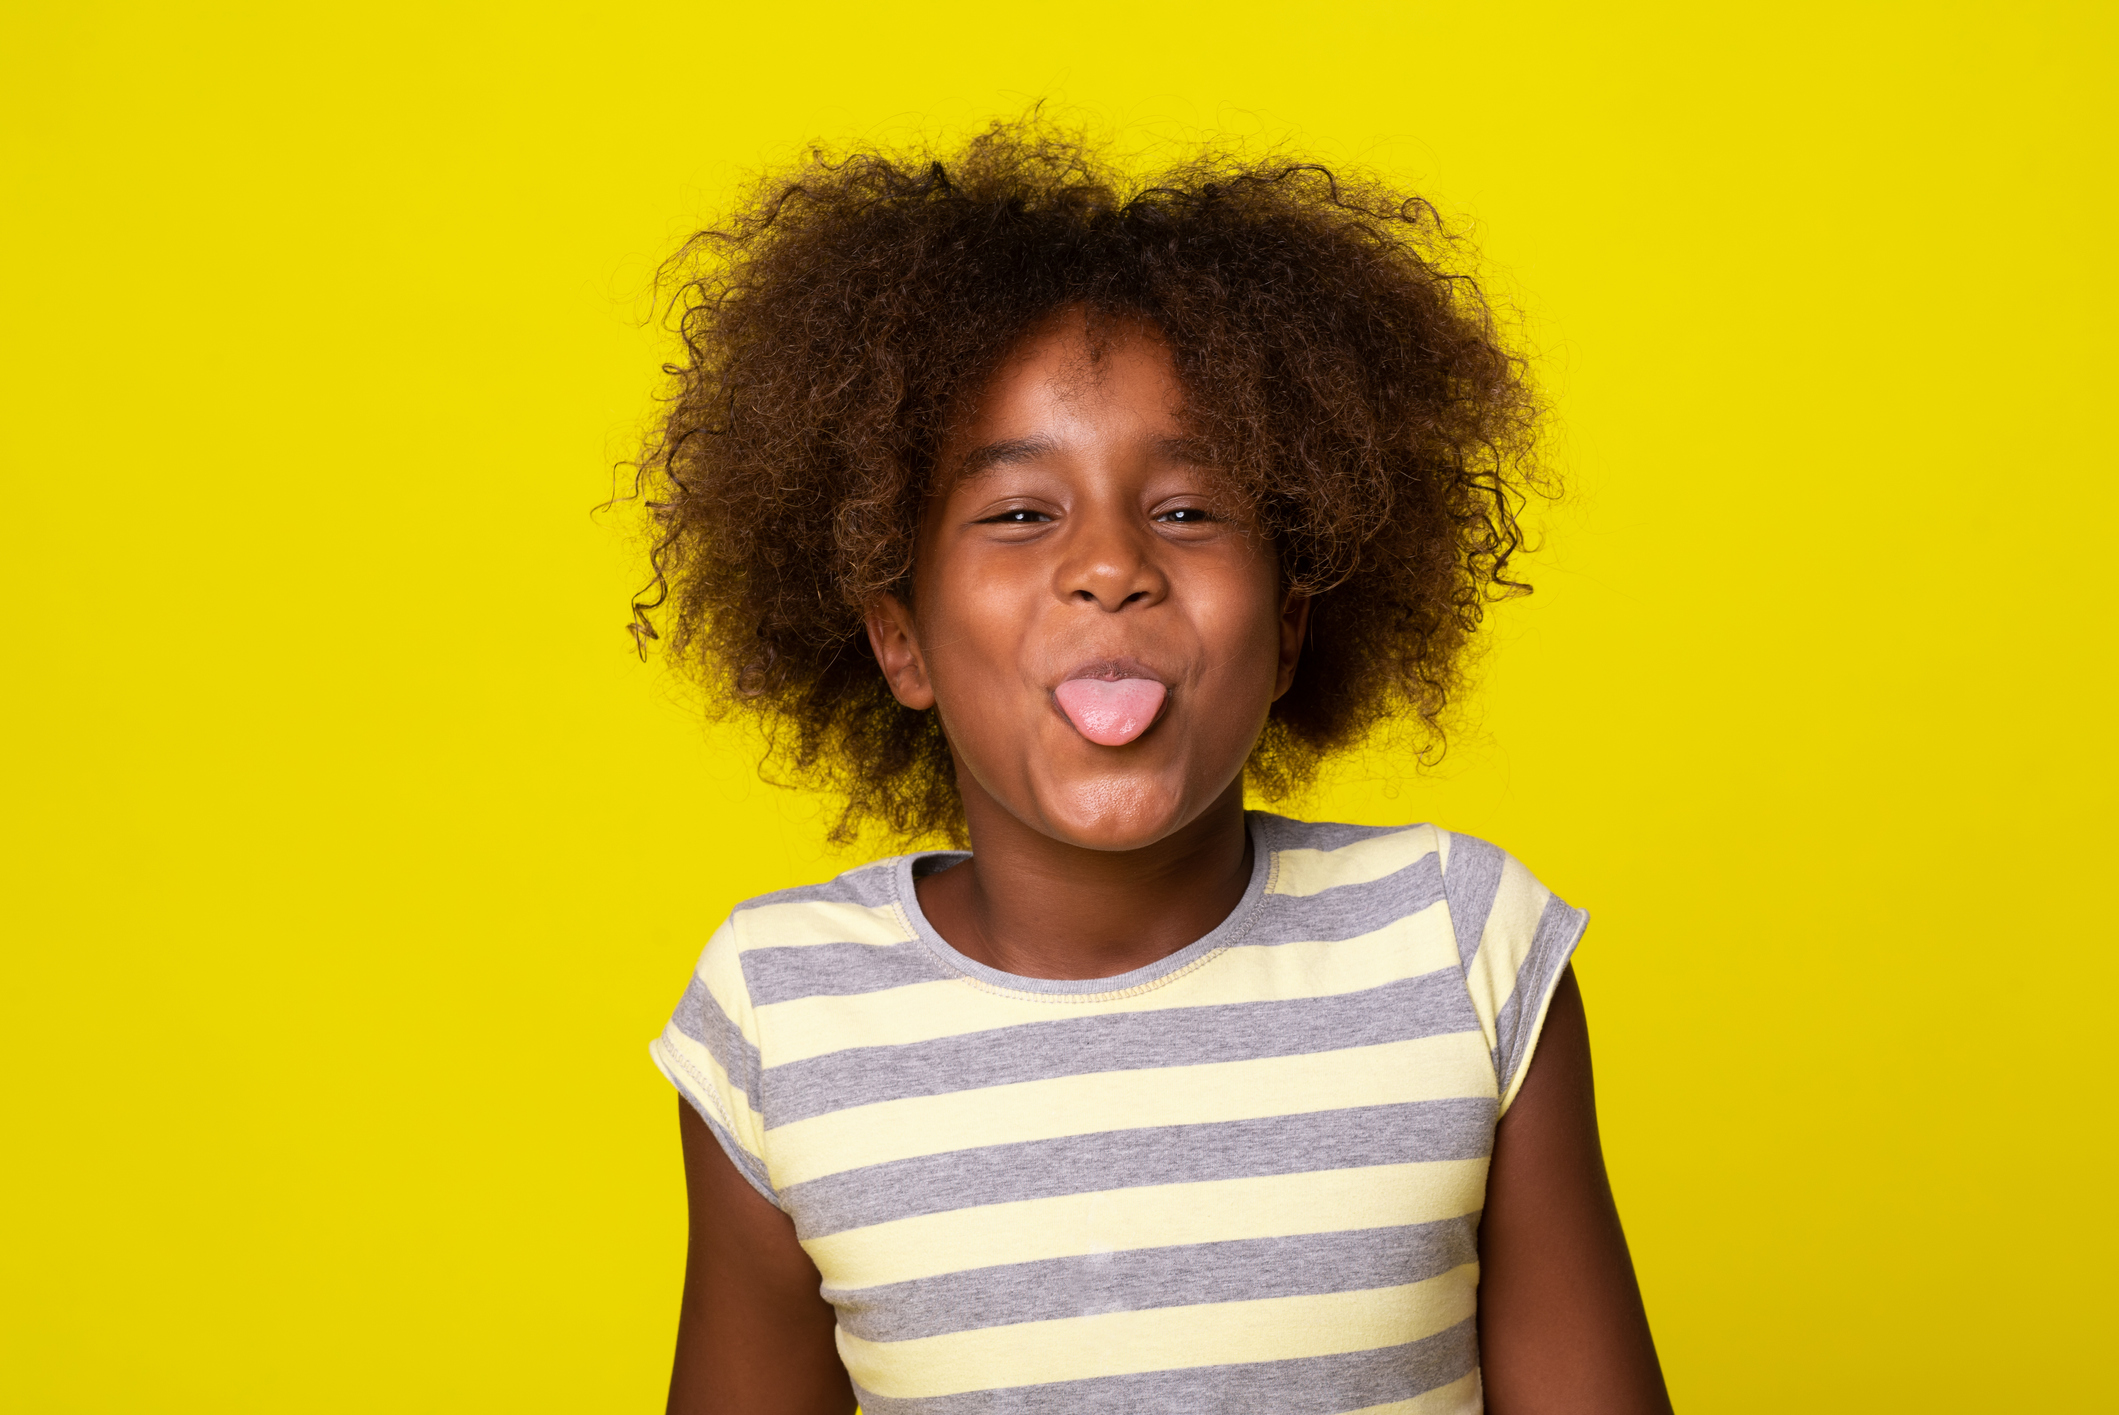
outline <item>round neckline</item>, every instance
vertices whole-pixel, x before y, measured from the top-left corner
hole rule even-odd
[[[1266,891],[1271,862],[1263,812],[1245,811],[1245,824],[1253,855],[1249,879],[1237,904],[1219,924],[1194,942],[1144,967],[1105,977],[1074,979],[1037,978],[1005,972],[963,955],[935,930],[919,904],[915,887],[916,871],[922,862],[943,858],[968,860],[973,852],[951,850],[919,852],[898,857],[894,873],[898,905],[916,936],[951,969],[988,988],[1049,999],[1069,998],[1083,1001],[1139,990],[1162,982],[1205,960],[1247,932]]]

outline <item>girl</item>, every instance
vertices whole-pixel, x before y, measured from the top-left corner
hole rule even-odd
[[[727,704],[761,713],[785,767],[847,800],[839,826],[969,845],[902,855],[743,905],[716,931],[653,1057],[678,1090],[693,1227],[670,1405],[672,1412],[1033,1412],[1656,1412],[1669,1406],[1598,1149],[1584,1015],[1567,963],[1586,921],[1493,845],[1431,826],[1357,828],[1245,811],[1245,789],[1280,798],[1387,718],[1435,725],[1486,599],[1507,592],[1534,417],[1525,380],[1424,204],[1305,165],[1203,161],[1130,185],[1077,144],[1001,126],[949,162],[817,158],[694,243],[681,324],[688,352],[648,470],[657,591],[636,608],[635,635],[659,638]]]

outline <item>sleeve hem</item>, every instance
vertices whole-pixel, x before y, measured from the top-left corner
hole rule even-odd
[[[735,1139],[730,1126],[719,1113],[719,1106],[710,1089],[696,1082],[679,1057],[674,1056],[659,1038],[649,1046],[650,1055],[657,1068],[705,1123],[738,1172],[762,1197],[784,1212],[785,1206],[765,1175],[762,1163]]]
[[[1589,922],[1587,910],[1569,910],[1573,917],[1563,933],[1557,934],[1549,950],[1551,965],[1541,982],[1535,1011],[1523,1036],[1520,1052],[1511,1075],[1504,1080],[1496,1114],[1497,1120],[1506,1114],[1528,1074],[1557,985],[1579,944]]]

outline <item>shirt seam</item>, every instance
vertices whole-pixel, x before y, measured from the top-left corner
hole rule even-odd
[[[1488,1068],[1494,1075],[1497,1112],[1506,1086],[1493,1059],[1498,1042],[1498,1016],[1495,1020],[1493,1036],[1488,1036],[1488,1021],[1482,1016],[1470,986],[1472,964],[1477,960],[1479,950],[1475,949],[1472,959],[1466,960],[1456,946],[1456,904],[1446,860],[1454,851],[1445,847],[1446,829],[1430,822],[1427,827],[1434,832],[1438,874],[1441,884],[1444,908],[1448,913],[1453,951],[1458,951],[1456,966],[1463,999],[1475,1020],[1479,1034],[1488,1054]]]
[[[745,1145],[729,1111],[715,1091],[710,1078],[704,1075],[675,1048],[664,1042],[664,1051],[679,1071],[694,1083],[696,1094],[710,1113],[706,1118],[724,1132],[749,1162],[749,1166],[742,1165],[733,1155],[729,1157],[750,1184],[784,1212],[785,1204],[776,1185],[772,1184],[770,1167],[764,1159]],[[755,1166],[757,1173],[750,1172],[750,1166]],[[693,1092],[686,1092],[688,1099]]]
[[[703,1100],[715,1119],[742,1145],[733,1117],[715,1091],[711,1078],[700,1071],[679,1050],[665,1042],[664,1052],[674,1064],[695,1086],[697,1095]],[[744,1146],[745,1152],[762,1166],[764,1161]]]

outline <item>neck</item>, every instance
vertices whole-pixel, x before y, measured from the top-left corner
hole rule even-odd
[[[1201,815],[1153,845],[1130,851],[1093,850],[1059,841],[1022,823],[971,783],[965,788],[965,809],[974,849],[972,860],[917,883],[918,900],[931,925],[959,952],[991,967],[1020,976],[1061,979],[1109,977],[1152,964],[1194,942],[1226,919],[1243,897],[1252,866],[1240,777]]]

